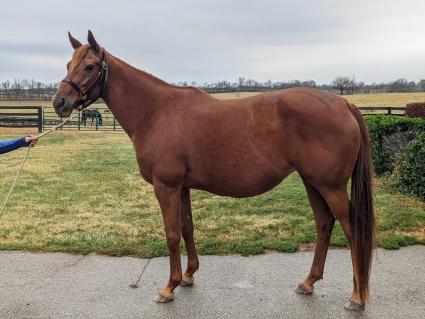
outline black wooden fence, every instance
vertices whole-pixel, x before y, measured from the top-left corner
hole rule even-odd
[[[39,132],[61,123],[64,119],[57,116],[53,109],[48,107],[34,106],[0,106],[0,127],[21,128],[38,128]],[[94,131],[121,131],[122,129],[109,109],[101,105],[98,107],[92,107],[88,113],[80,112],[77,117],[63,127],[64,130]],[[385,107],[358,107],[364,115],[375,115],[379,114],[404,116],[405,107],[396,107],[389,106]]]
[[[392,106],[376,107],[371,106],[369,107],[358,107],[363,114],[364,115],[375,115],[380,114],[391,115],[395,115],[404,116],[405,111],[405,107],[396,107]]]
[[[43,128],[43,108],[40,106],[0,106],[0,127],[21,128],[38,128],[38,132],[42,132]]]
[[[107,107],[102,105],[99,107],[92,107],[83,111],[78,113],[78,116],[71,121],[66,124],[63,128],[65,130],[94,131],[121,131],[122,129],[115,117]],[[62,122],[65,118],[58,117],[52,108],[44,108],[43,115],[43,129],[49,128]]]

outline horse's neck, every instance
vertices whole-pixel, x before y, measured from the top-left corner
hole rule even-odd
[[[155,112],[163,101],[174,92],[176,88],[157,78],[143,71],[137,69],[131,66],[115,57],[109,55],[108,61],[109,73],[107,87],[103,97],[105,102],[127,134],[131,137],[136,129],[146,127],[145,123],[148,123]]]

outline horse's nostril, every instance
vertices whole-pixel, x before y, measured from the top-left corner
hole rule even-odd
[[[64,98],[60,98],[60,103],[59,103],[62,108],[65,104],[65,99]]]

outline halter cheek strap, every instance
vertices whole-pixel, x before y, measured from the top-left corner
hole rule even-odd
[[[108,77],[109,71],[107,61],[107,54],[106,50],[102,48],[101,61],[100,71],[94,81],[86,88],[80,88],[76,83],[71,80],[66,79],[66,78],[61,81],[61,83],[66,83],[72,87],[80,96],[79,104],[78,108],[81,110],[87,107],[102,96],[106,88]],[[101,86],[101,90],[99,94],[96,98],[90,98],[88,94],[98,84]]]

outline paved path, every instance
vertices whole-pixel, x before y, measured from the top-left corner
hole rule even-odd
[[[292,254],[280,254],[274,253],[252,257],[230,256],[204,256],[200,258],[201,268],[196,277],[196,286],[189,288],[177,288],[175,302],[160,305],[153,302],[152,297],[167,279],[168,258],[154,258],[147,266],[138,289],[128,287],[137,280],[147,260],[127,257],[119,258],[92,255],[82,256],[58,253],[40,254],[17,252],[0,252],[0,319],[39,318],[182,318],[366,318],[425,318],[425,246],[415,246],[395,251],[378,250],[373,269],[371,302],[364,313],[352,313],[344,310],[342,305],[351,292],[351,268],[349,251],[336,249],[329,252],[325,273],[325,280],[318,283],[313,296],[301,296],[293,292],[299,279],[307,274],[313,255],[311,251]]]

